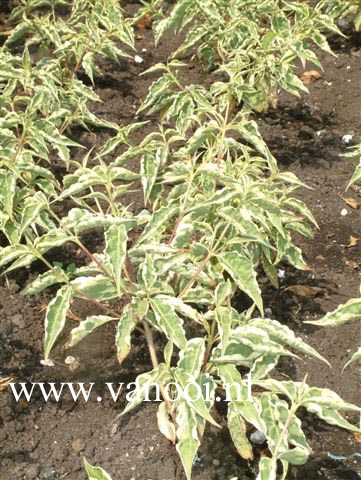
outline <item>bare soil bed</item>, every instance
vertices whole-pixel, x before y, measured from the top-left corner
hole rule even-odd
[[[354,161],[339,157],[348,147],[342,140],[344,134],[354,134],[351,144],[361,140],[361,36],[354,34],[347,39],[336,39],[331,42],[338,57],[321,55],[324,68],[321,79],[309,86],[310,94],[299,99],[285,95],[280,98],[278,108],[257,117],[263,135],[282,168],[295,172],[312,190],[302,189],[298,194],[312,210],[320,226],[313,240],[298,240],[313,271],[301,272],[284,265],[285,276],[278,290],[268,285],[265,278],[263,283],[265,303],[274,317],[291,327],[330,361],[333,369],[309,359],[283,361],[278,372],[281,378],[303,379],[308,371],[308,383],[333,389],[348,401],[360,404],[360,365],[355,364],[342,373],[342,368],[350,354],[361,344],[361,331],[359,321],[337,329],[319,329],[303,323],[304,320],[316,319],[359,293],[361,260],[361,211],[349,207],[341,197],[352,197],[361,204],[361,189],[355,187],[345,195],[344,190],[355,167]],[[46,403],[39,396],[30,402],[15,402],[8,392],[0,392],[0,480],[54,480],[59,479],[84,480],[86,476],[82,467],[82,457],[86,456],[91,463],[100,465],[112,475],[114,480],[184,480],[180,463],[173,448],[159,432],[156,423],[156,404],[147,403],[120,421],[116,418],[126,403],[123,395],[116,404],[105,394],[104,382],[131,382],[136,374],[148,369],[149,360],[147,351],[140,338],[135,352],[120,368],[116,361],[113,326],[101,328],[70,352],[62,350],[67,331],[54,352],[55,367],[42,367],[44,307],[50,298],[50,293],[30,298],[22,296],[21,290],[41,267],[34,265],[32,269],[20,271],[1,281],[0,294],[0,377],[13,375],[22,382],[96,382],[96,393],[87,404],[64,397],[61,402],[50,401]],[[102,78],[96,78],[96,90],[104,102],[93,106],[93,111],[102,117],[123,124],[132,122],[140,100],[144,98],[152,78],[138,75],[154,63],[166,60],[178,40],[169,37],[155,50],[151,30],[136,31],[138,53],[144,58],[144,63],[102,64]],[[291,469],[289,479],[357,479],[361,477],[361,456],[338,462],[328,453],[346,457],[361,450],[361,443],[351,433],[327,426],[306,415],[303,420],[314,452],[312,459],[306,466]],[[194,471],[195,480],[254,479],[256,465],[249,465],[238,456],[227,433],[208,428]],[[74,138],[88,148],[103,143],[112,132],[104,130],[73,132]],[[323,287],[321,294],[311,298],[297,296],[286,290],[286,286],[301,285]],[[80,253],[75,249],[51,253],[60,262],[78,262]],[[93,307],[78,301],[73,312],[82,316],[95,313]],[[63,363],[67,354],[76,357],[81,365],[73,372]],[[191,66],[185,74],[189,82],[200,79],[197,66]],[[137,133],[137,141],[152,129],[158,119],[153,121]],[[130,197],[134,209],[142,208],[141,195]],[[87,238],[88,246],[95,250],[99,238]],[[349,247],[351,235],[360,239],[356,245]],[[218,420],[222,423],[222,405],[218,405]],[[102,402],[97,402],[97,395],[103,396]],[[345,207],[348,215],[340,216]],[[82,154],[74,149],[74,155]]]

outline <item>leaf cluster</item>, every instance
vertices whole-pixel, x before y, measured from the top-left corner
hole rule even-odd
[[[160,386],[164,400],[158,407],[159,430],[175,444],[188,478],[207,423],[218,426],[212,415],[216,395],[226,396],[227,385],[236,384],[240,396],[229,398],[227,421],[234,444],[242,457],[252,461],[254,454],[247,435],[250,425],[264,434],[271,454],[261,458],[258,479],[275,479],[280,465],[285,479],[290,464],[304,464],[311,451],[296,413],[301,406],[333,425],[356,430],[339,412],[345,409],[359,410],[328,390],[310,387],[305,382],[275,381],[271,376],[281,357],[302,353],[326,361],[320,354],[280,322],[265,317],[259,277],[264,274],[277,287],[277,265],[283,260],[300,269],[308,269],[293,238],[294,232],[310,238],[317,225],[309,209],[293,195],[302,184],[293,174],[281,171],[248,112],[270,97],[275,86],[301,88],[293,72],[295,59],[315,60],[304,45],[307,37],[326,48],[321,31],[332,17],[323,15],[324,1],[315,9],[301,2],[179,1],[169,16],[154,24],[158,38],[169,28],[189,28],[181,54],[196,46],[202,59],[227,76],[209,87],[184,84],[180,74],[185,65],[176,59],[151,67],[149,74],[158,74],[138,112],[159,117],[159,124],[139,144],[133,144],[132,135],[143,123],[120,126],[98,119],[87,109],[88,100],[98,100],[92,89],[80,79],[81,68],[93,81],[97,54],[113,59],[126,56],[116,42],[131,48],[133,34],[115,1],[79,0],[74,2],[27,0],[12,14],[19,23],[0,53],[2,128],[0,180],[1,227],[9,242],[0,251],[0,265],[6,273],[41,260],[48,268],[27,286],[24,293],[36,294],[55,284],[59,288],[47,308],[45,322],[44,356],[48,360],[70,314],[73,302],[80,298],[93,304],[96,311],[73,327],[66,347],[72,348],[102,325],[113,321],[116,326],[115,343],[120,364],[133,353],[134,335],[142,335],[147,343],[152,366],[151,370],[136,377],[137,393],[122,414],[134,409],[155,384]],[[71,125],[107,127],[116,133],[96,152],[87,152],[82,161],[73,160],[71,148],[78,146],[70,136]],[[84,253],[82,265],[70,268],[50,261],[48,251],[74,243]],[[168,401],[163,389],[170,383],[211,393],[206,401],[203,395],[196,399],[176,398],[173,388]],[[84,243],[84,233],[101,230],[103,242],[92,252]],[[84,463],[90,478],[111,478],[102,470]],[[54,151],[65,167],[57,178],[52,170]],[[142,190],[143,206],[131,205],[132,192]],[[13,53],[12,45],[25,40],[22,56]],[[37,61],[33,51],[48,53]],[[195,30],[206,29],[194,42]],[[241,291],[248,300],[236,301]],[[139,161],[140,169],[134,172],[134,160]],[[151,5],[154,10],[163,3],[159,1]],[[156,345],[155,336],[163,340]]]

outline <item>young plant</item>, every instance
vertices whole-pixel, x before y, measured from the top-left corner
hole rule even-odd
[[[55,54],[55,83],[62,114],[53,114],[43,98],[33,105],[31,95],[38,85],[37,74],[7,80],[5,104],[10,155],[4,155],[3,180],[10,188],[1,188],[2,220],[10,244],[0,249],[0,267],[7,267],[4,274],[40,259],[48,268],[24,289],[26,294],[35,294],[54,284],[60,287],[47,308],[45,320],[44,359],[48,360],[77,298],[93,303],[95,311],[72,329],[67,345],[70,349],[104,323],[115,322],[117,355],[120,363],[132,353],[134,333],[142,335],[148,347],[152,368],[136,378],[137,390],[123,414],[140,404],[150,388],[159,387],[163,400],[159,406],[158,419],[160,431],[175,444],[188,478],[207,423],[218,426],[212,415],[217,395],[226,399],[228,386],[235,385],[237,395],[228,397],[228,427],[240,456],[252,461],[254,454],[246,432],[250,425],[264,434],[271,452],[260,460],[258,479],[275,479],[280,468],[285,479],[290,464],[303,464],[311,452],[296,413],[301,406],[331,424],[357,431],[339,412],[360,409],[343,401],[330,390],[309,387],[306,382],[276,381],[271,376],[280,358],[300,352],[327,361],[289,329],[275,320],[265,318],[262,294],[257,277],[262,271],[277,285],[276,265],[286,260],[297,268],[308,268],[291,236],[294,231],[310,237],[315,220],[305,205],[291,195],[302,183],[291,173],[281,172],[246,111],[236,111],[237,102],[257,107],[279,82],[296,82],[286,59],[276,60],[286,49],[286,37],[297,33],[301,37],[298,56],[309,55],[302,42],[301,18],[322,45],[323,40],[310,6],[284,2],[282,11],[275,2],[178,2],[169,18],[177,25],[188,4],[183,26],[192,19],[197,27],[207,26],[199,48],[203,58],[231,71],[238,54],[240,59],[228,81],[215,82],[209,91],[200,85],[183,86],[177,71],[183,66],[178,60],[152,68],[165,74],[152,85],[140,111],[157,111],[171,126],[161,125],[136,146],[131,143],[131,134],[140,124],[116,128],[117,134],[96,154],[89,152],[80,163],[69,157],[64,161],[69,170],[49,192],[25,182],[26,195],[20,195],[24,172],[20,169],[13,180],[14,166],[28,158],[31,176],[40,160],[47,162],[48,146],[54,136],[54,146],[63,153],[59,136],[79,117],[77,108],[70,113],[64,106],[75,86],[80,84],[83,98],[88,98],[77,75],[82,67],[92,80],[94,55],[98,53],[112,57],[113,35],[120,39],[128,31],[113,12],[116,3],[85,0],[73,2],[69,21],[55,16],[59,3],[45,2],[50,8],[49,16],[38,17],[33,9],[40,4],[29,0],[22,3],[22,21],[9,38],[8,45],[26,35],[29,43]],[[73,271],[50,261],[48,251],[73,242],[81,249],[86,260]],[[262,75],[257,79],[245,70],[243,48],[249,56],[272,26],[276,34],[249,61],[249,68]],[[94,252],[85,244],[83,233],[102,228],[104,240]],[[38,124],[55,127],[34,143],[28,132]],[[10,58],[14,69],[33,69],[26,48],[22,59]],[[144,206],[129,205],[129,196],[141,183]],[[104,471],[84,463],[90,479],[110,479]],[[31,123],[11,123],[11,112],[23,116],[31,104]],[[109,163],[107,155],[121,144],[124,152]],[[139,156],[140,172],[133,172],[126,163]],[[190,396],[177,396],[177,388],[166,389],[171,382],[183,390],[190,388]],[[271,74],[263,74],[265,56],[271,58]],[[246,294],[242,304],[236,303],[238,291]],[[230,38],[223,37],[227,26],[232,26]],[[216,27],[214,43],[210,26]],[[213,14],[213,23],[203,17]]]
[[[196,51],[196,55],[208,69],[215,70],[216,79],[211,88],[212,94],[220,97],[220,101],[225,105],[230,94],[238,104],[242,104],[259,111],[277,103],[278,89],[281,88],[295,95],[301,90],[308,91],[294,71],[296,61],[300,60],[304,66],[307,61],[321,67],[316,55],[310,48],[312,42],[325,51],[331,52],[323,32],[327,30],[340,33],[334,21],[340,10],[327,8],[329,2],[321,1],[312,6],[306,2],[280,2],[273,0],[252,1],[236,0],[196,0],[179,0],[170,11],[165,1],[155,1],[144,2],[144,7],[139,10],[138,18],[151,14],[154,18],[154,32],[158,42],[169,29],[178,32],[186,30],[186,38],[178,49],[174,52],[173,57],[182,57]]]
[[[94,56],[100,55],[113,59],[124,58],[128,56],[114,43],[120,41],[127,47],[133,47],[133,37],[129,21],[123,18],[117,2],[110,1],[106,3],[86,0],[71,2],[24,0],[18,8],[14,9],[11,20],[21,19],[0,50],[0,107],[1,111],[0,170],[1,185],[0,202],[3,208],[0,218],[0,228],[11,243],[20,242],[23,235],[33,233],[27,229],[32,223],[46,230],[51,227],[51,222],[45,211],[45,204],[53,200],[59,191],[59,184],[49,166],[54,162],[56,157],[62,161],[68,170],[70,163],[70,148],[81,146],[70,138],[70,128],[76,124],[87,129],[89,125],[114,129],[122,139],[122,129],[113,123],[97,118],[88,108],[89,101],[101,101],[93,90],[77,77],[82,67],[92,80],[95,67]],[[23,39],[27,42],[21,56],[12,53],[13,44]],[[69,14],[66,20],[56,14],[58,7],[65,7]],[[37,60],[29,51],[38,45],[41,59]],[[47,6],[52,11],[48,14],[43,13]]]
[[[184,140],[175,130],[151,133],[140,146],[132,147],[110,164],[85,162],[64,178],[62,191],[53,204],[46,204],[45,209],[54,227],[32,239],[26,236],[26,243],[10,245],[0,251],[0,265],[11,264],[7,271],[27,265],[36,259],[42,260],[50,269],[25,288],[27,293],[36,293],[53,284],[61,284],[58,292],[46,309],[44,354],[47,361],[63,328],[73,300],[79,297],[93,303],[98,312],[84,319],[71,331],[67,347],[73,347],[101,325],[112,321],[117,323],[116,345],[119,363],[132,353],[132,337],[136,331],[143,335],[148,347],[153,369],[138,376],[136,394],[123,413],[135,408],[151,388],[158,384],[165,400],[160,404],[158,417],[160,430],[176,445],[188,479],[207,422],[217,425],[212,415],[216,395],[225,396],[229,384],[237,385],[239,395],[230,399],[228,406],[228,426],[239,454],[250,461],[254,455],[247,437],[247,424],[261,431],[267,438],[271,456],[261,459],[259,478],[275,478],[279,462],[286,476],[288,465],[304,463],[311,452],[295,413],[301,406],[317,414],[327,422],[355,430],[337,411],[344,409],[359,410],[328,390],[311,388],[305,383],[274,381],[269,377],[282,356],[294,356],[290,349],[323,359],[318,353],[276,320],[263,318],[263,301],[257,278],[257,267],[262,266],[271,279],[276,282],[275,265],[285,257],[299,267],[304,266],[299,250],[292,243],[291,230],[295,229],[310,233],[304,218],[312,218],[304,205],[289,197],[298,182],[293,176],[280,173],[253,123],[238,116],[230,124],[216,112],[207,112],[215,117]],[[70,242],[77,243],[90,262],[74,270],[71,277],[58,265],[52,265],[46,257],[47,251]],[[126,168],[124,162],[143,149],[142,176],[145,209],[132,214],[121,199],[139,176]],[[104,250],[90,253],[81,238],[82,232],[104,227]],[[171,389],[168,397],[164,391],[170,382],[203,394],[198,398],[176,398],[177,392]],[[80,205],[59,219],[55,205],[69,199]],[[249,304],[234,308],[233,298],[239,289],[250,298]],[[153,336],[157,332],[165,337],[166,346],[162,357]],[[233,138],[234,133],[246,139],[247,144]],[[124,307],[119,311],[120,298]],[[222,144],[222,156],[217,155]],[[202,396],[209,391],[207,400]]]

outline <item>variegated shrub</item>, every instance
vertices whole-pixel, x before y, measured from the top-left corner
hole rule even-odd
[[[9,244],[0,250],[0,264],[5,274],[40,259],[48,269],[25,287],[26,294],[36,294],[53,285],[58,285],[57,293],[47,307],[45,322],[44,358],[48,360],[70,314],[73,302],[80,298],[94,304],[94,312],[71,330],[67,347],[73,347],[97,328],[109,322],[116,323],[116,344],[119,363],[132,354],[134,334],[140,334],[149,348],[150,369],[136,378],[138,395],[126,406],[123,415],[139,404],[155,382],[159,385],[165,400],[159,404],[158,421],[161,432],[175,444],[188,478],[207,423],[218,426],[213,414],[216,396],[225,399],[228,385],[238,385],[237,397],[228,399],[227,424],[240,457],[253,461],[254,453],[247,434],[250,426],[261,431],[267,440],[270,455],[260,458],[258,480],[275,479],[279,470],[285,479],[289,465],[305,463],[311,451],[296,412],[303,407],[331,424],[357,431],[339,412],[360,409],[345,402],[330,390],[311,387],[305,382],[277,381],[271,375],[281,357],[303,353],[327,361],[282,323],[265,317],[262,293],[257,278],[263,271],[274,285],[278,283],[276,267],[283,260],[300,269],[308,268],[292,238],[293,231],[310,238],[316,223],[309,209],[292,194],[302,184],[292,173],[282,172],[247,112],[267,99],[276,82],[301,87],[291,71],[295,57],[315,59],[301,42],[288,60],[289,65],[274,63],[282,69],[257,81],[251,72],[245,74],[243,59],[237,68],[244,40],[225,36],[226,28],[213,44],[207,31],[199,52],[217,54],[232,75],[210,87],[183,84],[180,72],[184,65],[176,59],[151,67],[149,74],[162,73],[151,86],[138,113],[160,113],[160,124],[138,144],[132,144],[132,132],[142,126],[142,122],[123,127],[101,123],[88,111],[86,103],[95,94],[76,77],[81,66],[92,80],[94,53],[122,57],[111,36],[131,47],[133,37],[114,2],[74,1],[69,21],[57,17],[56,8],[69,2],[41,2],[51,6],[48,17],[37,16],[38,2],[24,1],[12,17],[22,19],[1,52],[2,107],[4,138],[1,153],[1,225]],[[282,46],[295,27],[288,17],[321,14],[304,4],[282,2],[283,10],[274,2],[246,2],[247,34],[264,22],[275,31],[260,54],[261,64],[251,62],[251,69],[263,73],[265,57]],[[70,149],[75,144],[65,135],[72,123],[108,126],[117,133],[95,152],[87,152],[81,162],[73,160]],[[50,261],[49,250],[72,243],[82,250],[84,262],[74,270]],[[51,53],[36,63],[25,46],[23,56],[14,55],[9,46],[25,34],[31,44]],[[215,23],[234,17],[243,2],[194,2],[218,11]],[[171,389],[168,399],[164,388],[171,383],[208,392],[208,397],[174,399],[176,391]],[[44,162],[51,164],[50,146],[55,148],[66,168],[58,181]],[[86,244],[84,233],[102,229],[103,240],[92,252]],[[90,479],[110,479],[101,468],[84,463]],[[143,191],[143,205],[132,205],[129,200],[135,189]],[[182,0],[169,18],[180,21],[175,12],[185,10]],[[122,151],[113,161],[108,159],[119,145]],[[134,172],[133,159],[140,159],[140,169]],[[238,291],[245,293],[244,304],[237,300]],[[111,44],[104,49],[104,35]],[[323,46],[324,37],[316,37]]]

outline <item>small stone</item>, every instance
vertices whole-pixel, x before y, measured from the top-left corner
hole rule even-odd
[[[44,360],[46,359],[42,359],[40,362],[41,365],[49,367],[53,367],[55,366],[54,362],[50,359]]]
[[[85,446],[86,446],[84,441],[82,439],[78,438],[72,442],[72,447],[73,451],[77,454],[80,454],[81,451],[84,450]]]
[[[38,465],[30,465],[32,466],[28,467],[25,475],[26,480],[33,480],[37,479],[40,469]]]
[[[281,269],[277,269],[277,274],[278,278],[283,279],[285,278],[285,270]]]
[[[74,372],[74,371],[78,369],[80,365],[80,363],[78,359],[72,356],[67,356],[64,362],[65,364],[69,366],[70,371]]]
[[[341,210],[341,216],[346,216],[348,213],[347,209],[345,208]]]
[[[12,478],[22,478],[23,470],[22,466],[15,465],[13,469],[12,467],[11,475],[12,473]]]
[[[66,365],[70,365],[76,361],[76,358],[74,356],[70,356],[70,355],[65,358],[64,362]]]
[[[342,18],[337,20],[338,25],[342,28],[346,28],[349,24],[350,23],[346,20]]]
[[[144,60],[141,56],[137,55],[135,55],[134,59],[135,63],[140,64],[144,62]]]
[[[41,471],[39,475],[39,480],[55,480],[59,477],[58,476],[55,469],[53,467],[49,466],[48,466],[41,470]]]
[[[257,430],[251,434],[250,437],[251,442],[258,445],[262,445],[266,440],[266,438],[264,434],[261,431]]]
[[[349,144],[353,138],[353,135],[351,134],[345,134],[344,136],[343,134],[342,140],[344,143]]]
[[[218,459],[214,459],[212,462],[213,465],[217,467],[220,466],[220,461]]]
[[[268,307],[264,309],[264,313],[267,319],[268,318],[272,318],[273,314],[273,312],[271,308]]]

